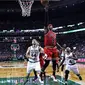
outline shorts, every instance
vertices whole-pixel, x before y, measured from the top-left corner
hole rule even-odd
[[[40,62],[37,62],[33,63],[28,61],[27,66],[27,73],[29,73],[34,69],[36,70],[34,71],[41,72]]]
[[[59,53],[56,47],[52,48],[48,48],[46,47],[45,46],[44,51],[47,55],[47,60],[55,59],[59,58]]]
[[[79,74],[79,72],[78,68],[76,64],[72,65],[66,65],[66,70],[71,71],[72,71],[76,74]]]

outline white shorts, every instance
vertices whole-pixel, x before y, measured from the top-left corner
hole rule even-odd
[[[79,74],[78,66],[75,64],[73,65],[66,65],[66,70],[71,71],[72,71],[76,74]]]
[[[29,73],[34,69],[36,70],[34,71],[40,72],[41,71],[40,62],[37,62],[33,63],[28,61],[27,66],[27,73]]]

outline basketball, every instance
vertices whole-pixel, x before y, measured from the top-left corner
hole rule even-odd
[[[47,6],[49,2],[48,0],[40,0],[40,1],[43,6]]]

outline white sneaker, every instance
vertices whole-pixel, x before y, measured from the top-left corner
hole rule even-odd
[[[56,78],[54,77],[56,76],[52,76],[49,78],[52,78],[54,82],[58,82]]]
[[[43,82],[40,78],[39,81],[41,84],[44,84],[44,80]]]
[[[39,82],[42,84],[44,84],[44,81]]]

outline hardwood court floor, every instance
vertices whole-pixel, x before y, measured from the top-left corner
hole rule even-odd
[[[26,66],[24,65],[27,65],[23,63],[25,62],[0,62],[0,78],[4,78],[17,77],[25,77],[26,75]],[[83,64],[78,64],[79,70],[82,77],[83,78],[82,83],[81,85],[85,85],[85,65]],[[80,82],[78,78],[75,74],[71,72],[70,75],[69,79],[78,83],[79,82],[80,84]],[[52,75],[52,69],[50,64],[46,70],[46,75]],[[60,75],[61,77],[61,71],[57,72],[56,71],[56,75]],[[33,76],[33,72],[32,71],[31,76]]]

